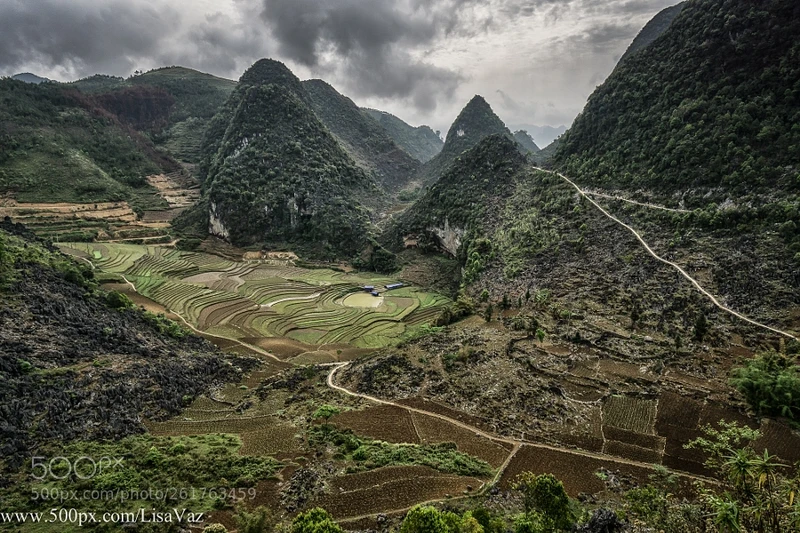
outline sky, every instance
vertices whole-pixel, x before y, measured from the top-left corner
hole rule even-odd
[[[360,105],[386,110],[415,125],[426,124],[444,133],[471,96],[480,93],[507,124],[569,125],[585,104],[589,95],[608,75],[637,33],[657,12],[679,1],[675,0],[0,0],[0,77],[26,72],[66,82],[98,73],[122,76],[162,66],[181,65],[235,80],[258,58],[269,57],[283,61],[302,79],[323,78]]]

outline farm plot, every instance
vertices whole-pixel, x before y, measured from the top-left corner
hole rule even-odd
[[[353,518],[393,510],[401,510],[422,502],[449,498],[477,491],[483,484],[480,479],[443,474],[424,467],[388,467],[373,471],[349,475],[334,481],[332,493],[322,496],[316,503],[330,512],[335,519]],[[344,487],[354,487],[351,491]]]
[[[62,245],[63,250],[90,260],[100,271],[124,275],[136,288],[138,292],[179,315],[201,331],[258,344],[262,338],[281,338],[293,340],[304,345],[304,349],[288,357],[295,357],[306,352],[311,353],[309,361],[331,360],[326,354],[312,355],[319,350],[308,346],[333,345],[360,349],[381,347],[393,344],[412,334],[424,324],[432,322],[451,301],[439,295],[422,292],[410,286],[384,293],[378,306],[347,306],[343,301],[350,295],[363,294],[363,285],[382,287],[394,280],[378,276],[345,273],[328,269],[304,269],[289,264],[277,265],[270,263],[232,261],[203,253],[184,252],[160,247],[109,243],[75,243]]]
[[[603,417],[604,425],[653,436],[656,413],[656,401],[640,399],[627,396],[611,396],[603,403]]]
[[[337,415],[330,420],[338,426],[353,430],[356,434],[379,440],[395,443],[407,443],[420,444],[420,438],[417,432],[411,415],[407,410],[397,407],[385,405],[381,405],[358,411],[348,411]]]
[[[422,444],[433,444],[447,442],[454,442],[460,452],[476,457],[485,461],[495,468],[501,466],[511,452],[512,445],[494,441],[473,432],[437,418],[412,412],[411,417]]]
[[[576,497],[581,493],[596,494],[605,490],[604,484],[599,477],[593,474],[601,469],[605,469],[631,477],[640,483],[646,483],[653,472],[650,468],[599,458],[576,455],[563,451],[542,448],[526,445],[519,450],[511,461],[501,477],[500,486],[504,489],[508,489],[513,481],[520,473],[528,471],[538,474],[550,473],[562,481],[567,492],[572,497]],[[679,475],[680,492],[691,490],[691,480]]]
[[[241,437],[243,445],[239,452],[244,455],[271,455],[284,454],[293,456],[303,452],[302,434],[295,427],[284,421],[272,416],[211,418],[213,412],[209,412],[207,417],[201,415],[195,410],[189,413],[199,418],[208,418],[204,420],[171,420],[163,422],[150,422],[145,425],[152,434],[162,436],[203,435],[210,434],[235,434]]]

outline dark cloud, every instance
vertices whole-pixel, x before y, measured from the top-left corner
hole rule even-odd
[[[139,3],[128,0],[110,0],[101,4],[81,1],[39,0],[4,0],[0,6],[0,67],[10,72],[32,64],[79,76],[102,72],[113,74],[128,74],[135,67],[138,58],[156,55],[163,35],[167,34],[179,21],[180,15],[168,6],[154,7],[149,3]]]
[[[477,0],[440,0],[434,1],[412,0],[264,0],[263,18],[277,40],[281,54],[308,67],[336,71],[347,87],[357,96],[370,96],[382,98],[405,98],[420,109],[433,110],[441,98],[450,98],[462,77],[460,73],[427,63],[420,56],[420,51],[443,36],[481,31],[491,24],[491,16],[477,16],[473,8]]]

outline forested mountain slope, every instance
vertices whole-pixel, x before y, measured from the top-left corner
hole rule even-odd
[[[156,69],[126,79],[110,76],[96,75],[67,84],[86,93],[96,95],[108,109],[139,130],[151,134],[155,143],[182,160],[191,163],[198,163],[203,133],[210,120],[224,103],[236,85],[234,81],[225,79],[184,67],[173,66]],[[153,104],[152,93],[162,97]]]
[[[433,183],[446,172],[451,163],[465,151],[471,149],[486,137],[497,134],[504,135],[516,143],[512,134],[502,121],[494,112],[482,96],[476,94],[460,113],[449,129],[444,145],[440,153],[423,166],[419,174],[423,183]]]
[[[239,245],[273,242],[293,242],[323,257],[351,257],[363,248],[369,235],[369,218],[365,203],[375,203],[381,194],[372,178],[359,168],[317,118],[310,106],[310,99],[296,77],[282,63],[262,59],[246,71],[226,105],[214,119],[206,139],[205,183],[210,232]]]
[[[528,132],[523,130],[519,130],[514,133],[514,138],[519,145],[523,148],[526,153],[534,154],[539,152],[542,150],[536,144],[533,139]]]
[[[789,0],[770,0],[758,3],[723,0],[694,0],[688,3],[660,38],[625,61],[591,97],[585,109],[562,139],[556,155],[557,163],[584,185],[631,189],[643,188],[684,203],[687,208],[703,207],[707,213],[697,221],[704,227],[739,228],[738,233],[777,231],[788,245],[790,254],[800,253],[800,177],[800,61],[800,5]]]
[[[469,233],[492,205],[499,205],[500,199],[512,192],[511,180],[514,174],[524,167],[525,160],[514,141],[502,134],[486,137],[470,150],[460,156],[444,173],[399,219],[396,225],[394,238],[397,245],[399,235],[418,234],[424,247],[433,246],[444,250],[454,256],[458,254],[466,237]]]
[[[389,191],[396,191],[405,187],[408,181],[419,168],[420,163],[400,148],[381,126],[368,116],[364,115],[358,107],[348,98],[338,92],[330,85],[322,80],[315,79],[301,82],[311,99],[313,109],[318,118],[341,143],[351,157],[366,171],[374,175],[377,182]]]
[[[424,163],[428,161],[440,152],[444,144],[440,137],[428,126],[413,127],[394,115],[383,111],[367,108],[361,108],[362,112],[379,123],[399,146],[414,158]]]
[[[145,182],[146,175],[176,170],[177,163],[156,150],[151,142],[108,110],[100,99],[54,83],[30,84],[4,78],[0,83],[0,193],[12,193],[18,200],[26,202],[96,202],[126,200],[138,203],[143,196],[154,192]]]
[[[662,37],[623,63],[590,98],[586,108],[564,136],[557,155],[559,161],[586,182],[608,185],[653,187],[665,190],[678,190],[688,187],[719,187],[742,194],[765,186],[785,191],[798,190],[797,165],[800,152],[800,62],[794,60],[800,55],[800,5],[790,0],[769,0],[758,4],[728,0],[695,0],[689,2]]]
[[[648,46],[665,32],[669,27],[675,18],[679,15],[686,3],[685,1],[680,3],[666,8],[660,12],[643,27],[634,40],[620,59],[620,64],[638,51]]]

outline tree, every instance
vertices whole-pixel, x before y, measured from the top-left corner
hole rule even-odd
[[[324,509],[317,507],[299,515],[293,520],[292,524],[291,533],[344,533],[344,531],[330,516]]]
[[[313,419],[318,419],[322,418],[327,423],[331,417],[342,412],[339,408],[326,404],[324,404],[317,409],[312,415]]]
[[[695,321],[694,328],[694,337],[696,341],[701,342],[704,338],[708,331],[709,327],[705,314],[701,311],[698,315]]]
[[[492,303],[488,304],[484,311],[483,316],[486,322],[490,322],[492,318],[493,312],[493,308]]]
[[[431,506],[427,506],[417,505],[410,510],[404,519],[399,533],[448,533],[448,528],[446,523],[440,512]],[[305,532],[292,532],[295,533],[307,533]]]
[[[741,392],[756,413],[774,416],[782,416],[795,421],[800,420],[800,369],[795,358],[791,358],[773,351],[758,356],[751,360],[746,362],[744,367],[732,370],[731,384]]]
[[[526,515],[530,517],[537,513],[541,515],[542,521],[547,528],[559,530],[568,530],[572,528],[576,517],[562,483],[551,474],[536,475],[530,472],[524,472],[516,478],[512,488],[521,492],[523,497],[523,503]]]
[[[540,343],[544,343],[543,342],[546,336],[546,332],[542,329],[540,328],[536,330],[535,334]]]
[[[276,518],[272,511],[266,507],[260,506],[252,511],[248,511],[244,508],[240,509],[235,518],[238,533],[265,533],[273,531],[277,522]]]

